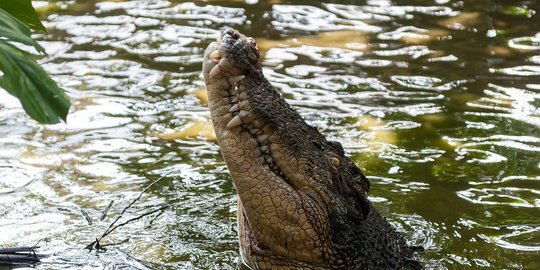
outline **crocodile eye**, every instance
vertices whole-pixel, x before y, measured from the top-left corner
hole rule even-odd
[[[248,42],[249,48],[250,49],[249,56],[253,61],[253,62],[257,62],[260,56],[259,52],[258,47],[255,40],[252,38],[248,38]]]
[[[332,165],[333,166],[337,168],[337,167],[341,166],[341,162],[339,158],[334,156],[335,157],[331,157],[330,161]]]
[[[251,38],[248,39],[249,44],[253,50],[257,50],[258,52],[258,47],[256,42],[255,39]]]

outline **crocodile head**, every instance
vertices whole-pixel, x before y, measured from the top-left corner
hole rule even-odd
[[[238,220],[241,249],[244,261],[250,266],[257,269],[301,269],[366,267],[372,269],[381,266],[396,268],[403,264],[408,251],[402,238],[376,210],[366,198],[371,185],[364,175],[346,155],[340,143],[328,140],[314,128],[308,125],[286,102],[264,76],[259,63],[259,53],[255,40],[245,36],[233,29],[226,29],[216,42],[210,43],[204,55],[203,74],[208,92],[209,106],[214,127],[221,150],[239,196]]]

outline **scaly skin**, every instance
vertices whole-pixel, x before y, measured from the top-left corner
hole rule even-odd
[[[232,29],[227,29],[217,41],[209,45],[204,55],[203,74],[208,92],[209,108],[219,144],[239,195],[238,214],[240,245],[244,262],[253,269],[398,269],[406,265],[412,252],[403,239],[367,200],[370,183],[351,160],[345,156],[342,146],[338,142],[329,141],[314,128],[308,125],[285,101],[264,76],[258,62],[259,54],[255,41]]]

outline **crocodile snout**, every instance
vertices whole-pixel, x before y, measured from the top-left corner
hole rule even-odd
[[[240,38],[241,38],[241,33],[236,30],[231,28],[227,28],[222,34],[222,39],[226,38],[230,38],[236,40]]]

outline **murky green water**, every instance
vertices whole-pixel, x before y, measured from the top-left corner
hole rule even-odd
[[[265,73],[303,117],[329,137],[340,142],[372,181],[371,200],[414,244],[427,247],[423,257],[428,269],[540,269],[540,4],[535,1],[455,1],[451,0],[415,1],[270,1],[251,5],[240,1],[189,2],[154,0],[114,1],[78,1],[35,1],[50,33],[36,36],[50,55],[43,60],[44,68],[67,90],[75,105],[65,125],[41,126],[28,119],[15,100],[0,90],[0,246],[32,245],[40,241],[41,252],[49,255],[37,269],[122,269],[140,267],[133,258],[156,269],[238,269],[235,192],[216,143],[202,132],[198,138],[160,139],[160,135],[203,124],[209,116],[199,89],[203,84],[200,74],[202,51],[228,25],[256,38],[264,53]],[[167,175],[127,216],[135,216],[165,204],[171,206],[165,211],[123,227],[105,239],[114,245],[105,253],[87,253],[81,249],[104,231],[111,221],[148,184],[162,175]],[[114,200],[108,219],[100,221],[101,210]],[[92,218],[92,226],[82,214],[82,209]]]

